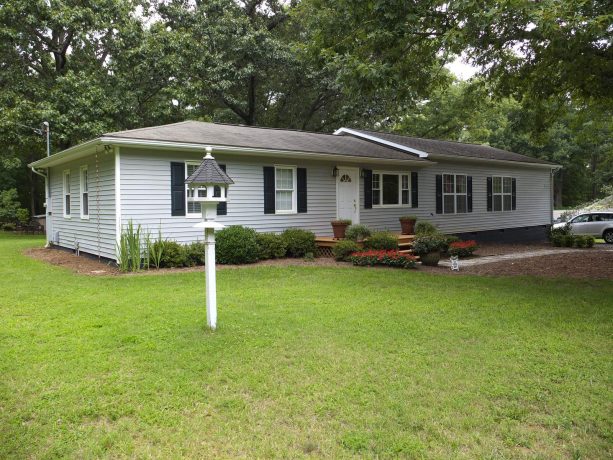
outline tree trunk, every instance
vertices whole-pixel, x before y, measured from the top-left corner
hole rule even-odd
[[[248,92],[248,115],[246,121],[247,125],[251,126],[255,125],[256,121],[255,115],[256,103],[256,78],[253,74],[249,77]]]

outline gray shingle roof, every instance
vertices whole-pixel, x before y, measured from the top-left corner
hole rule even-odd
[[[185,183],[190,183],[194,182],[198,183],[219,184],[234,184],[234,182],[220,167],[213,157],[208,156],[203,158],[202,162],[198,167],[185,181]]]
[[[179,123],[105,134],[104,137],[190,143],[215,146],[226,146],[328,154],[342,155],[369,158],[420,161],[427,162],[416,155],[350,136],[337,136],[329,134],[279,129],[232,125],[192,121],[188,121]]]
[[[473,144],[439,140],[411,137],[397,134],[371,131],[365,130],[353,129],[353,130],[388,141],[431,154],[477,158],[481,159],[494,160],[514,161],[527,163],[544,164],[554,164],[547,161],[532,157],[507,151],[489,146],[485,145]]]

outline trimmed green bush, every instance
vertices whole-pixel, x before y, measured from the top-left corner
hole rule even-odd
[[[186,266],[188,262],[187,259],[187,254],[184,246],[174,241],[166,241],[160,242],[156,241],[153,245],[154,246],[161,244],[163,245],[163,250],[160,262],[160,267],[167,268],[176,268]]]
[[[574,238],[574,247],[578,248],[582,248],[586,247],[586,241],[583,235],[576,235]]]
[[[316,249],[315,240],[315,233],[301,229],[286,229],[281,235],[287,247],[287,255],[291,257],[304,257],[309,253],[314,254]]]
[[[371,235],[371,231],[364,225],[360,224],[356,224],[348,227],[346,231],[346,237],[348,240],[359,241],[363,240]]]
[[[550,237],[550,241],[554,247],[561,247],[562,245],[562,239],[563,235],[559,235],[555,234],[557,235],[551,235]]]
[[[28,209],[23,208],[19,208],[16,212],[16,219],[20,224],[25,225],[29,223],[30,219],[30,213]]]
[[[287,253],[287,246],[285,241],[282,236],[274,233],[257,233],[256,237],[259,250],[259,255],[261,259],[272,259],[285,257]]]
[[[198,241],[185,246],[186,260],[186,266],[200,266],[205,264],[205,243]]]
[[[413,243],[413,253],[421,256],[432,252],[443,251],[447,246],[445,235],[437,233],[435,234],[423,235],[416,237]]]
[[[2,230],[9,232],[12,232],[16,230],[16,225],[13,223],[6,223],[2,224]]]
[[[563,247],[572,247],[574,244],[575,237],[571,234],[566,234],[568,235],[561,235],[561,243]]]
[[[595,238],[591,236],[585,236],[585,247],[587,248],[591,248],[594,246],[595,242]]]
[[[548,234],[548,239],[553,243],[554,239],[558,237],[569,236],[567,235],[572,235],[572,229],[569,223],[566,223],[564,226],[557,228],[550,227]],[[563,239],[558,240],[563,242]]]
[[[429,222],[430,221],[420,220],[415,225],[415,234],[416,236],[425,235],[429,235],[436,234],[438,231],[435,225]]]
[[[359,245],[355,241],[351,240],[344,240],[339,242],[333,247],[332,252],[335,260],[340,261],[348,261],[352,253],[360,250]]]
[[[398,249],[398,241],[397,236],[387,231],[373,232],[368,239],[364,241],[364,249],[381,250],[394,250]]]
[[[219,231],[216,235],[216,255],[217,261],[221,264],[243,264],[256,262],[259,258],[260,251],[257,240],[257,231],[243,226],[231,226]]]

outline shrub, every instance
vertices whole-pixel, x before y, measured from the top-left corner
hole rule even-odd
[[[584,248],[586,246],[586,242],[583,236],[581,235],[576,235],[575,237],[574,235],[574,239],[573,243],[574,247],[580,248]]]
[[[198,241],[192,243],[185,246],[186,266],[200,266],[205,264],[205,243]]]
[[[363,240],[371,235],[371,231],[364,225],[360,224],[356,224],[348,227],[346,231],[346,238],[355,241],[359,241]]]
[[[399,218],[400,221],[417,221],[417,216],[413,215],[404,215]]]
[[[444,250],[447,246],[446,239],[445,235],[436,233],[434,234],[429,234],[423,235],[416,237],[413,243],[413,253],[417,255],[422,255],[427,254],[433,252],[440,251]]]
[[[287,229],[281,234],[287,248],[287,254],[291,257],[305,257],[307,253],[315,253],[315,236],[312,232],[301,229]]]
[[[553,246],[557,247],[561,247],[562,245],[562,241],[563,235],[554,235],[550,237],[550,240]]]
[[[385,231],[379,232],[374,232],[368,239],[364,241],[364,246],[366,249],[377,250],[398,250],[398,241],[397,237],[393,234],[389,232]]]
[[[437,234],[437,229],[435,225],[427,221],[421,220],[415,224],[415,234],[416,236]]]
[[[574,244],[575,236],[571,234],[566,234],[568,235],[561,235],[561,242],[563,247],[572,247]]]
[[[16,229],[16,225],[13,223],[6,223],[2,224],[2,230],[9,232],[15,231]]]
[[[17,190],[13,188],[6,190],[0,192],[0,223],[4,223],[8,222],[15,223],[17,220],[17,212],[20,206]]]
[[[161,244],[163,244],[163,251],[160,262],[160,267],[169,268],[175,268],[182,267],[187,265],[187,256],[186,252],[185,247],[174,241],[163,241]],[[154,246],[160,243],[160,242],[155,241]]]
[[[476,241],[472,240],[466,241],[458,241],[450,243],[449,246],[448,252],[450,256],[466,257],[470,256],[478,247]]]
[[[355,252],[349,257],[352,263],[357,266],[370,266],[381,265],[402,268],[414,268],[416,265],[416,257],[408,254],[403,254],[396,250],[371,250],[367,251]]]
[[[216,255],[217,261],[221,264],[243,264],[256,262],[259,258],[259,249],[257,241],[257,233],[255,230],[242,226],[237,225],[228,227],[218,232],[216,236]]]
[[[595,238],[591,236],[586,236],[584,237],[585,241],[585,247],[587,248],[591,248],[594,246],[595,242]]]
[[[553,242],[554,239],[559,236],[565,236],[572,235],[572,229],[569,223],[567,223],[563,226],[558,228],[554,228],[552,227],[549,229],[548,236],[549,241]]]
[[[256,237],[259,250],[259,257],[262,259],[272,259],[285,257],[287,253],[287,246],[282,236],[274,233],[257,233]]]
[[[458,237],[453,235],[442,235],[443,238],[445,243],[443,248],[440,250],[444,252],[449,252],[449,246],[453,243],[461,241],[462,240]]]
[[[146,236],[146,240],[147,258],[148,264],[147,269],[152,265],[158,269],[161,267],[161,261],[163,254],[166,241],[162,237],[161,228],[160,230],[159,228],[157,240],[152,240],[149,232]]]
[[[129,220],[127,226],[123,227],[120,236],[120,240],[116,245],[116,250],[118,265],[121,271],[137,271],[141,268],[141,264],[144,257],[141,239],[142,230],[141,225],[134,226],[132,220]]]
[[[30,213],[28,209],[23,208],[19,208],[16,212],[16,219],[20,224],[25,225],[29,223],[30,219]]]
[[[338,219],[331,221],[332,224],[345,225],[351,225],[352,223],[353,222],[349,219]]]
[[[332,252],[335,260],[340,261],[348,261],[352,253],[359,251],[360,249],[359,245],[355,241],[351,240],[344,240],[339,242],[333,247]]]

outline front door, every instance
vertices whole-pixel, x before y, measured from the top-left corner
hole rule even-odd
[[[337,180],[337,219],[350,219],[354,224],[359,222],[359,170],[356,168],[350,168],[340,167],[338,171]]]

